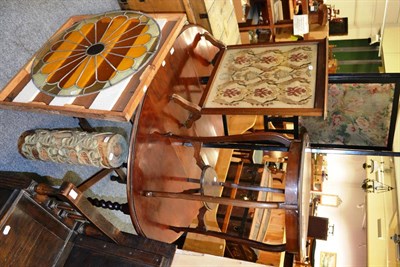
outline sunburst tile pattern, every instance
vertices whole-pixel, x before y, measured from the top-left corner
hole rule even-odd
[[[32,69],[32,80],[39,89],[47,94],[54,96],[81,96],[91,94],[110,87],[137,72],[154,56],[158,48],[161,35],[159,26],[154,19],[142,13],[133,11],[116,11],[93,16],[76,23],[47,42],[38,52],[33,62]]]

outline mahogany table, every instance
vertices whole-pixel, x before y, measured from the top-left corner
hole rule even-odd
[[[209,42],[203,39],[195,41],[204,30],[195,26],[190,26],[185,29],[175,42],[173,48],[166,58],[165,63],[155,77],[136,113],[130,143],[127,188],[129,209],[132,221],[138,234],[154,239],[170,243],[179,238],[182,232],[171,231],[170,226],[186,228],[195,219],[204,203],[200,200],[188,200],[176,198],[152,197],[145,197],[143,191],[168,192],[191,192],[199,188],[198,184],[185,181],[186,178],[199,179],[202,171],[196,164],[194,147],[183,146],[181,142],[155,134],[157,132],[165,133],[170,132],[178,135],[189,136],[223,136],[223,128],[221,116],[215,115],[206,115],[195,121],[192,127],[187,129],[182,124],[190,114],[187,110],[171,100],[172,94],[177,94],[194,103],[198,103],[206,84],[202,82],[203,77],[209,77],[212,71],[212,64],[207,63],[212,61],[218,49]],[[308,137],[305,133],[302,140],[293,141],[289,153],[285,199],[285,203],[292,208],[286,210],[286,251],[299,255],[303,260],[306,244],[310,183],[311,153],[305,152],[308,144]],[[215,161],[219,150],[203,147],[200,152],[205,161]]]
[[[310,205],[311,175],[312,177],[311,166],[312,155],[309,149],[309,139],[307,133],[304,133],[301,140],[296,140],[292,145],[287,167],[285,191],[285,203],[295,205],[299,208],[292,210],[285,210],[286,240],[286,250],[292,253],[298,254],[299,261],[304,261],[306,256],[306,248],[308,224]]]
[[[213,68],[208,62],[212,60],[218,49],[205,40],[200,40],[195,48],[191,45],[198,34],[204,32],[203,28],[191,26],[182,31],[164,61],[163,66],[157,73],[147,91],[146,96],[136,112],[130,142],[130,151],[128,163],[127,184],[128,203],[132,220],[136,230],[140,234],[150,238],[170,243],[176,240],[181,234],[168,229],[168,225],[187,227],[197,215],[203,202],[197,202],[173,199],[147,198],[141,195],[141,190],[152,190],[178,192],[193,188],[198,188],[198,184],[180,181],[175,178],[200,178],[201,171],[193,157],[195,150],[191,147],[186,147],[172,144],[164,138],[153,135],[154,132],[173,132],[177,134],[209,136],[223,135],[223,126],[221,116],[205,116],[195,122],[191,128],[187,129],[182,124],[189,115],[188,111],[170,100],[171,94],[177,94],[197,104],[205,87],[200,77],[209,77]],[[218,150],[211,149],[201,151],[209,160],[215,162],[218,155]]]

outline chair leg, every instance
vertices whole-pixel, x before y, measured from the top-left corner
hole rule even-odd
[[[103,169],[98,172],[84,181],[79,185],[77,187],[80,191],[84,192],[85,191],[96,183],[102,179],[107,175],[113,171],[113,169]]]
[[[233,209],[233,205],[228,205],[226,211],[224,219],[223,224],[221,231],[223,232],[227,232],[228,226]],[[242,160],[238,166],[235,176],[234,181],[234,183],[239,183],[240,178],[243,168],[244,164]],[[238,189],[234,188],[231,190],[230,197],[231,199],[235,199],[236,197],[237,190]]]
[[[95,130],[85,118],[77,118],[79,122],[80,123],[78,123],[81,129],[87,132],[94,132]]]
[[[103,209],[116,210],[123,212],[124,214],[128,215],[130,214],[129,210],[128,203],[121,204],[117,202],[106,201],[102,199],[92,198],[88,197],[87,199],[93,206],[103,208]]]
[[[294,139],[298,139],[299,137],[299,129],[298,116],[288,117],[268,116],[264,116],[264,131],[279,132],[277,133],[288,134],[293,135]],[[285,122],[288,122],[293,123],[293,129],[273,128],[270,127],[269,123],[276,124],[283,124],[283,126]]]
[[[122,169],[122,167],[118,168],[110,169],[102,169],[98,172],[84,181],[79,185],[77,186],[79,190],[83,192],[85,191],[98,182],[109,174],[114,171],[116,172],[117,176],[112,175],[111,178],[110,176],[111,181],[115,181],[121,183],[126,184],[126,182],[127,178],[125,173]]]
[[[76,187],[72,183],[64,182],[58,189],[54,188],[46,184],[39,184],[35,186],[34,191],[39,195],[45,195],[51,197],[56,197],[70,204],[72,208],[78,212],[82,216],[90,222],[96,227],[103,233],[116,243],[121,244],[124,242],[124,237],[118,229],[93,207],[91,203],[84,197],[82,192]]]

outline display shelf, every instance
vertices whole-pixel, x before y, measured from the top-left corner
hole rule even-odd
[[[237,17],[239,24],[239,29],[241,33],[246,32],[255,32],[258,34],[267,31],[269,32],[269,37],[266,41],[264,37],[262,41],[273,42],[280,29],[289,29],[293,33],[293,18],[295,14],[309,14],[309,7],[308,0],[255,0],[253,1],[248,1],[247,5],[239,10],[237,10],[239,5],[235,5]],[[249,40],[252,43],[258,42],[258,40]]]

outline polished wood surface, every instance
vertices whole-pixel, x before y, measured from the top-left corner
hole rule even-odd
[[[178,192],[149,190],[145,189],[142,193],[148,197],[152,197],[168,199],[184,199],[190,201],[201,201],[205,203],[215,203],[240,207],[254,208],[285,209],[286,243],[280,246],[276,245],[255,242],[248,239],[212,231],[201,227],[191,228],[169,226],[177,232],[182,231],[198,233],[222,238],[263,250],[272,251],[286,251],[290,253],[297,254],[301,260],[305,259],[305,254],[310,196],[311,182],[310,184],[311,170],[311,153],[305,150],[309,146],[309,142],[307,132],[303,131],[300,138],[289,142],[288,158],[285,189],[285,198],[283,202],[267,201],[257,201],[234,199],[206,194],[197,195],[192,192]],[[251,190],[248,186],[247,190],[266,191],[276,191],[281,192],[281,189],[273,189],[265,187],[255,187],[253,186]],[[268,141],[271,135],[278,135],[275,133],[264,133],[265,137],[264,141]],[[203,139],[205,143],[211,139],[221,137],[208,137]],[[190,138],[199,142],[202,137],[192,137]],[[224,140],[231,136],[224,136]],[[181,140],[187,141],[189,138],[185,138]],[[192,143],[193,147],[197,143]],[[205,170],[210,168],[208,165]],[[251,134],[257,137],[259,135]],[[223,186],[227,186],[226,182]],[[242,187],[237,185],[239,189]]]
[[[224,256],[225,247],[226,243],[225,240],[220,238],[193,233],[187,233],[183,249],[186,250],[220,256]],[[256,116],[252,115],[245,116],[227,115],[227,124],[230,134],[243,134],[254,126],[256,120]],[[233,150],[231,149],[224,149],[219,151],[218,158],[215,167],[218,177],[218,181],[224,182],[227,176],[232,156]],[[205,212],[204,221],[208,229],[214,231],[221,231],[217,221],[217,212],[218,208]],[[196,227],[198,223],[196,218],[189,227]]]
[[[296,205],[297,209],[293,210],[287,209],[285,210],[286,242],[286,251],[297,254],[300,259],[304,261],[307,236],[311,183],[311,153],[305,149],[309,146],[309,139],[308,134],[303,132],[300,140],[294,140],[291,145],[289,151],[286,176],[285,195],[285,203],[289,205]]]
[[[204,39],[198,40],[198,32],[203,33],[202,29],[195,26],[189,26],[177,39],[173,47],[173,52],[166,57],[164,67],[160,69],[148,90],[145,99],[136,114],[130,144],[131,146],[128,165],[128,199],[131,218],[138,233],[150,238],[166,242],[173,242],[182,234],[181,230],[189,226],[203,205],[202,199],[195,197],[185,200],[179,197],[168,198],[162,197],[145,197],[146,192],[159,192],[162,196],[164,192],[192,192],[200,187],[198,183],[190,183],[184,178],[199,179],[202,172],[195,159],[196,155],[195,150],[200,148],[202,139],[208,142],[210,138],[200,139],[195,137],[210,137],[223,135],[222,119],[220,115],[204,115],[189,128],[185,122],[189,114],[188,110],[170,99],[174,93],[197,105],[206,85],[201,83],[202,78],[210,75],[213,69],[210,63],[219,50]],[[304,159],[307,135],[302,139],[287,143],[290,147],[285,200],[284,205],[286,209],[286,250],[296,254],[303,249],[302,226],[305,222],[301,213],[306,211],[300,204],[308,205],[306,200],[300,198],[310,190],[302,187],[307,168],[302,168],[303,164],[309,164]],[[205,162],[215,162],[218,155],[218,150],[203,147],[200,154]],[[167,136],[158,134],[170,132],[178,136]],[[184,146],[182,141],[186,141],[194,146]],[[192,137],[183,139],[179,136]]]
[[[141,191],[146,190],[173,192],[180,192],[188,189],[199,188],[199,184],[180,181],[173,178],[200,178],[201,171],[194,158],[194,149],[177,144],[173,144],[164,137],[152,134],[156,132],[164,133],[171,132],[177,134],[193,136],[208,136],[223,135],[222,117],[217,115],[203,116],[188,129],[182,125],[187,118],[189,114],[185,109],[170,100],[171,94],[177,94],[194,103],[198,103],[205,86],[200,81],[200,77],[207,77],[211,74],[213,66],[209,64],[219,50],[202,38],[197,43],[198,34],[205,31],[197,26],[189,26],[181,34],[174,43],[173,48],[164,60],[163,66],[157,73],[147,91],[144,101],[137,111],[135,118],[130,144],[131,146],[128,165],[128,179],[127,183],[128,199],[132,221],[138,233],[147,237],[166,242],[174,242],[181,234],[168,229],[169,225],[187,227],[197,215],[199,210],[203,205],[201,201],[190,201],[175,199],[147,198],[141,195]],[[213,149],[202,149],[201,154],[204,159],[209,162],[216,162],[218,151]],[[195,48],[192,43],[196,44]]]

